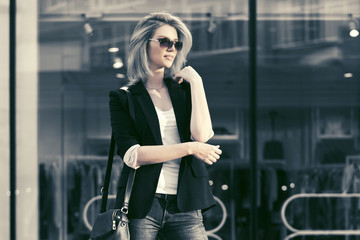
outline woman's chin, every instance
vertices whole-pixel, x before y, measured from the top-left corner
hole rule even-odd
[[[165,64],[165,68],[169,69],[169,67],[170,69],[173,63],[172,62],[170,63]]]

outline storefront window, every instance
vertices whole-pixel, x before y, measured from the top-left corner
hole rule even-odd
[[[209,168],[210,183],[218,205],[204,214],[204,222],[210,239],[250,239],[252,222],[257,221],[257,239],[271,240],[284,239],[292,233],[302,235],[296,230],[357,230],[360,224],[358,200],[359,186],[358,162],[360,158],[359,139],[359,39],[360,3],[356,0],[325,0],[257,1],[257,90],[250,93],[249,54],[249,18],[248,0],[202,1],[189,0],[181,1],[117,0],[95,1],[80,0],[74,1],[64,0],[46,1],[29,0],[24,2],[17,1],[16,82],[16,123],[17,235],[19,239],[80,240],[89,238],[89,233],[100,206],[100,189],[103,183],[111,132],[108,103],[110,91],[126,84],[126,61],[129,38],[138,20],[152,11],[166,10],[182,18],[190,28],[195,41],[187,63],[196,69],[203,78],[215,134],[209,143],[220,144],[223,151],[221,160]],[[9,128],[10,124],[9,81],[1,81],[0,88],[1,155],[6,160],[10,158]],[[250,159],[250,94],[257,95],[257,159]],[[9,80],[9,36],[0,39],[1,77]],[[9,206],[9,161],[4,161],[1,177],[2,205]],[[0,221],[0,238],[9,239],[10,210],[6,206],[1,211],[4,220]],[[112,173],[110,205],[114,196],[122,165],[120,158],[116,156]],[[3,32],[9,33],[9,5],[1,3],[0,14]],[[330,236],[322,237],[311,235],[300,239],[340,239]],[[257,186],[251,181],[251,169],[258,172]],[[290,197],[297,197],[289,203],[283,217],[280,211]],[[258,213],[255,220],[251,214],[256,207]],[[257,169],[252,169],[252,161],[257,161]],[[349,236],[340,236],[341,239],[356,239]],[[251,199],[255,190],[257,199]]]

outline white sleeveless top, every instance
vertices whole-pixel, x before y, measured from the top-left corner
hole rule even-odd
[[[163,163],[162,169],[160,173],[158,184],[156,191],[156,193],[171,194],[177,194],[177,189],[179,170],[180,166],[181,158],[172,160]],[[168,145],[180,143],[180,139],[176,122],[176,120],[173,108],[164,112],[156,107],[155,108],[158,116],[163,145]]]

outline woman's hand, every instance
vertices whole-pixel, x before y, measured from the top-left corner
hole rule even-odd
[[[190,142],[190,155],[192,155],[206,163],[210,165],[214,163],[219,159],[222,152],[219,145],[213,145],[205,143],[197,142]]]
[[[202,79],[201,77],[191,66],[187,66],[177,73],[174,77],[176,81],[180,84],[184,80],[190,83],[190,84],[195,83],[200,81],[201,83]]]

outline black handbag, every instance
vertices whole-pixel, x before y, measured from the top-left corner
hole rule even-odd
[[[111,139],[110,148],[106,172],[104,186],[102,189],[102,197],[100,214],[96,218],[92,229],[90,233],[90,240],[130,240],[130,236],[128,224],[128,219],[127,215],[128,211],[129,201],[134,180],[136,171],[134,169],[130,169],[124,199],[123,205],[121,209],[112,209],[106,210],[111,172],[115,146],[115,141],[112,133]],[[130,115],[134,122],[135,116],[133,104],[131,93],[126,89],[124,89],[127,96],[128,104]]]

